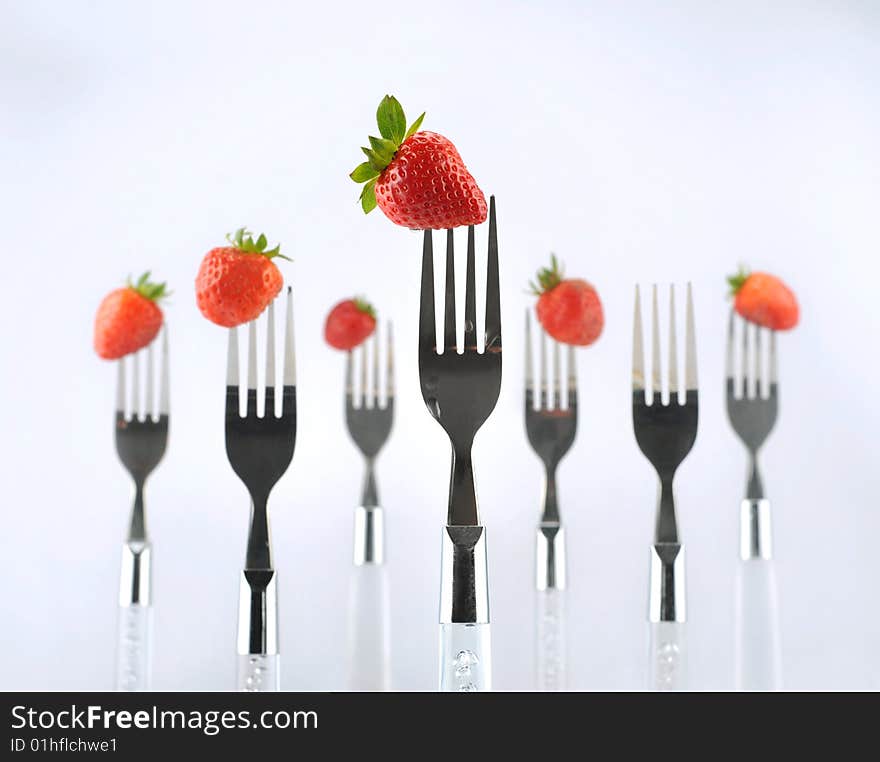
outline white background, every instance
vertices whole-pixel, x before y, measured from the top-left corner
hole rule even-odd
[[[871,2],[729,3],[462,3],[377,9],[375,4],[6,2],[0,20],[3,248],[2,476],[5,494],[0,545],[0,689],[103,689],[112,685],[119,551],[128,516],[131,486],[114,453],[111,422],[115,373],[91,349],[93,315],[100,298],[128,275],[150,268],[176,292],[166,308],[172,351],[172,430],[167,457],[148,486],[148,522],[155,545],[156,689],[228,689],[233,683],[238,572],[243,560],[249,500],[225,460],[222,423],[225,334],[197,312],[192,285],[201,255],[242,223],[265,233],[296,261],[279,265],[296,292],[299,429],[293,466],[273,494],[271,515],[280,585],[285,689],[342,689],[353,508],[358,498],[362,466],[341,418],[343,357],[322,344],[322,323],[329,306],[348,294],[365,293],[395,325],[399,366],[396,426],[378,467],[387,520],[396,688],[434,687],[440,528],[445,516],[449,445],[419,398],[415,351],[421,238],[355,206],[358,189],[348,180],[382,94],[396,93],[412,118],[426,109],[425,128],[451,136],[482,188],[498,198],[506,375],[497,409],[478,437],[475,457],[482,516],[488,530],[496,687],[513,690],[532,686],[533,541],[542,472],[525,439],[521,417],[524,287],[551,250],[600,289],[608,322],[600,342],[579,354],[582,400],[578,441],[560,471],[560,499],[570,541],[572,684],[583,689],[640,688],[646,657],[646,583],[656,483],[632,436],[628,389],[634,282],[694,282],[701,384],[699,437],[676,482],[680,520],[689,555],[689,637],[695,687],[726,690],[733,684],[733,627],[738,505],[744,486],[745,453],[726,422],[722,395],[725,277],[740,261],[780,274],[800,296],[803,323],[780,340],[781,416],[762,458],[774,515],[782,614],[785,686],[796,689],[880,688],[878,413],[876,403],[880,161],[880,12]]]

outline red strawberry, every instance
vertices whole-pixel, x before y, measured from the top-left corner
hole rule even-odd
[[[741,269],[737,275],[728,278],[728,282],[731,286],[735,309],[742,317],[758,325],[774,330],[788,330],[796,326],[799,320],[799,306],[793,293],[778,277],[762,272],[749,273]]]
[[[95,320],[94,347],[97,354],[104,359],[117,359],[147,346],[157,335],[163,322],[163,313],[156,302],[166,295],[166,283],[157,284],[149,282],[149,271],[134,284],[129,283],[126,287],[114,290],[105,297],[99,306]]]
[[[417,132],[424,117],[424,112],[407,130],[405,114],[399,102],[387,94],[378,107],[377,118],[381,138],[369,137],[370,148],[362,148],[368,160],[357,167],[349,176],[357,183],[365,183],[360,198],[364,212],[369,213],[378,205],[389,219],[396,224],[413,229],[443,229],[482,223],[487,218],[487,206],[484,195],[466,168],[455,146],[444,136],[431,132]]]
[[[276,257],[289,259],[280,254],[280,246],[267,250],[267,238],[261,234],[256,241],[246,229],[241,228],[232,236],[226,236],[232,246],[214,248],[206,254],[201,263],[195,284],[197,304],[201,312],[208,320],[225,327],[234,327],[257,318],[281,290],[283,283],[282,275],[272,259]]]
[[[592,285],[581,279],[564,279],[557,259],[553,255],[551,268],[542,268],[537,275],[539,286],[532,285],[533,292],[539,296],[536,308],[538,320],[549,335],[558,341],[569,345],[586,346],[596,341],[602,332],[604,321],[602,306],[598,294]]]
[[[374,332],[376,324],[376,314],[374,308],[361,298],[343,300],[333,307],[327,316],[324,333],[326,342],[335,349],[348,350],[353,349],[362,343]]]

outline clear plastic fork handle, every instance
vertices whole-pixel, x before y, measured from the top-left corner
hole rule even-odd
[[[119,607],[117,653],[116,690],[121,692],[150,691],[152,606],[135,604]]]
[[[440,673],[439,688],[441,692],[483,692],[491,690],[491,654],[490,625],[486,623],[477,624],[463,623],[447,623],[440,625]]]
[[[650,636],[648,682],[648,690],[664,692],[686,690],[688,685],[687,680],[686,623],[671,621],[649,622]]]
[[[566,620],[565,615],[566,591],[562,589],[545,589],[537,592],[536,648],[537,682],[537,690],[545,692],[565,691],[567,678],[566,671]]]

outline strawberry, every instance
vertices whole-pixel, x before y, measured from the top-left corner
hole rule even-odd
[[[586,346],[596,341],[602,332],[604,321],[602,306],[598,294],[592,285],[581,279],[564,279],[562,271],[556,257],[551,256],[551,267],[540,269],[537,275],[538,285],[531,284],[532,292],[539,296],[536,308],[538,320],[549,335],[558,341],[569,345]]]
[[[227,240],[233,245],[214,248],[206,254],[201,263],[195,284],[197,304],[201,312],[208,320],[225,327],[234,327],[257,318],[281,290],[283,283],[282,275],[272,260],[277,257],[290,260],[280,253],[280,245],[267,251],[267,238],[262,234],[255,240],[245,228],[241,228],[233,235],[227,235]]]
[[[165,283],[157,284],[149,281],[150,272],[146,272],[133,284],[129,281],[126,287],[117,289],[109,293],[100,304],[95,318],[94,347],[97,354],[104,359],[117,359],[147,346],[157,335],[163,322],[163,314],[157,303],[162,298],[167,295]]]
[[[376,324],[376,314],[372,305],[360,298],[345,300],[335,305],[328,314],[325,324],[325,339],[330,346],[342,350],[350,350],[361,344],[374,332]]]
[[[399,102],[392,96],[386,95],[378,107],[377,118],[381,138],[369,137],[370,148],[361,148],[368,160],[354,169],[350,176],[356,183],[365,183],[360,196],[363,212],[368,213],[378,205],[389,219],[396,224],[413,229],[443,229],[482,223],[487,218],[487,206],[484,195],[466,168],[455,146],[444,136],[431,132],[417,132],[424,118],[424,112],[407,130],[405,114]]]
[[[788,330],[796,326],[799,320],[799,306],[793,293],[778,277],[762,272],[747,273],[743,268],[736,275],[728,278],[735,309],[742,317],[758,325],[774,330]]]

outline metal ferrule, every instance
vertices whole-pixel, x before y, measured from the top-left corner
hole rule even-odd
[[[686,615],[685,554],[683,545],[679,543],[655,543],[651,549],[649,592],[649,622],[686,622]]]
[[[140,605],[145,606],[151,605],[151,546],[148,542],[138,541],[130,541],[123,544],[119,596],[119,605],[124,607]]]
[[[759,559],[768,560],[772,558],[772,541],[770,503],[767,499],[744,499],[741,504],[740,517],[740,555],[742,560]]]
[[[271,570],[244,570],[241,575],[237,648],[239,655],[258,654],[278,654],[277,596],[276,589],[276,572]]]
[[[359,566],[367,564],[384,564],[384,515],[382,507],[365,507],[361,506],[355,510],[354,525],[354,565]]]
[[[553,524],[539,524],[536,533],[536,590],[541,591],[553,589],[564,590],[566,586],[566,561],[564,529],[559,523]]]
[[[444,526],[442,537],[441,587],[440,596],[440,613],[439,620],[441,624],[459,623],[484,624],[489,622],[489,610],[485,529],[481,526]]]

